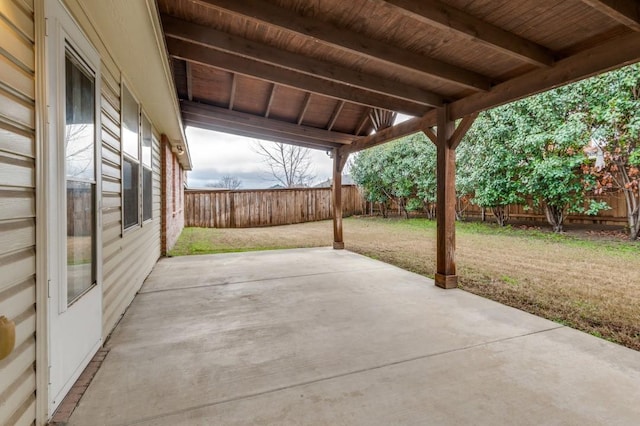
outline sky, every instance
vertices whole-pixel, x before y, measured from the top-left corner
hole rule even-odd
[[[267,165],[259,154],[258,155],[251,146],[259,142],[255,139],[191,127],[186,127],[186,135],[192,162],[192,171],[188,172],[187,183],[189,188],[203,188],[220,180],[225,176],[237,177],[241,182],[241,189],[256,189],[267,188],[277,184],[277,180],[272,176]],[[312,185],[331,178],[333,162],[325,151],[311,149],[312,173],[316,176]],[[399,115],[394,123],[405,121],[409,116]],[[273,142],[263,142],[268,145]]]
[[[258,143],[256,139],[217,132],[191,127],[186,127],[186,134],[193,167],[188,174],[187,182],[190,188],[201,188],[220,180],[224,176],[230,176],[237,177],[242,182],[241,189],[249,189],[268,188],[278,183],[271,174],[262,157],[253,150],[252,145]],[[332,172],[332,161],[324,150],[311,150],[312,168],[316,177],[313,183],[318,183],[329,178]],[[263,142],[268,145],[273,142]]]

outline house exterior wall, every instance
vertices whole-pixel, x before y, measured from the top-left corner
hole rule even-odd
[[[153,221],[143,223],[141,227],[136,227],[123,231],[122,226],[121,161],[120,143],[121,129],[120,97],[122,81],[122,75],[116,64],[110,67],[104,60],[102,66],[102,86],[101,109],[102,133],[102,185],[103,207],[102,211],[103,275],[103,340],[109,334],[133,298],[160,255],[160,149],[157,135],[153,141],[152,151],[153,179]]]
[[[177,156],[172,150],[170,143],[166,138],[163,138],[161,143],[162,157],[162,199],[163,205],[162,212],[163,216],[162,231],[162,254],[166,255],[169,250],[174,246],[184,226],[185,221],[184,216],[184,180],[185,172],[180,163]]]
[[[36,351],[35,333],[36,329],[36,258],[35,241],[36,237],[35,198],[36,127],[35,90],[35,40],[33,2],[29,0],[3,0],[0,4],[0,244],[0,313],[16,323],[16,343],[14,351],[6,358],[0,361],[0,424],[17,425],[30,424],[35,420],[36,406],[36,373],[35,369]]]
[[[38,52],[44,49],[42,38],[37,36],[37,28],[44,28],[43,0],[1,0],[0,5],[0,314],[16,323],[16,343],[14,351],[0,363],[0,425],[45,424],[47,403],[46,366],[39,353],[46,353],[46,316],[38,313],[46,311],[47,283],[46,274],[36,276],[38,260],[36,253],[46,253],[46,246],[36,247],[36,223],[44,223],[42,217],[36,217],[43,208],[36,205],[37,194],[45,190],[36,183],[45,161],[39,153],[39,144],[46,144],[38,117],[46,113],[45,100],[37,95],[37,81],[41,81],[43,70],[39,68]],[[102,331],[103,341],[115,326],[161,254],[161,197],[163,190],[161,183],[161,135],[154,129],[152,148],[152,219],[126,231],[122,229],[121,87],[126,77],[122,68],[113,57],[77,0],[64,0],[65,5],[101,57],[101,118],[101,163],[98,170],[101,181],[102,256],[101,260],[103,298]],[[174,241],[184,220],[181,211],[170,220],[169,241]],[[36,321],[45,321],[38,333],[41,338],[36,342]],[[138,98],[143,112],[146,100]],[[127,85],[131,92],[136,94],[136,86]],[[37,347],[45,347],[44,352],[38,352]],[[178,164],[179,178],[182,172]]]
[[[101,67],[101,84],[102,165],[102,236],[103,298],[103,340],[107,337],[133,299],[136,293],[160,256],[160,156],[159,137],[155,131],[152,149],[153,191],[153,216],[152,220],[132,229],[122,230],[122,172],[121,133],[122,129],[121,104],[122,85],[126,77],[123,72],[87,16],[78,0],[65,0],[65,4],[85,34],[100,54],[102,60]],[[136,88],[128,84],[127,88],[136,96]],[[145,107],[144,101],[138,98],[143,111]]]

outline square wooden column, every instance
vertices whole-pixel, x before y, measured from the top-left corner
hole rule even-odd
[[[456,201],[455,180],[455,147],[452,143],[455,129],[455,122],[449,118],[449,108],[446,106],[438,109],[437,116],[437,254],[435,284],[439,287],[448,289],[457,287],[457,279],[455,261],[455,205]]]
[[[347,155],[341,153],[339,149],[335,148],[332,153],[333,159],[332,193],[333,219],[333,233],[334,237],[333,246],[334,249],[344,249],[342,218],[342,171],[346,162]]]

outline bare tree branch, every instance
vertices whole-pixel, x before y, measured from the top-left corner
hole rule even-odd
[[[238,189],[242,186],[242,182],[237,176],[224,175],[221,180],[206,185],[207,187],[222,188],[232,190]]]
[[[310,157],[311,149],[280,143],[275,143],[256,141],[253,145],[253,150],[262,157],[269,168],[271,175],[283,186],[288,188],[295,187],[304,187],[309,185],[315,178]]]

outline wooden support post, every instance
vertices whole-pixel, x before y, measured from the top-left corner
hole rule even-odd
[[[337,148],[333,150],[333,167],[332,190],[333,220],[333,232],[334,236],[333,249],[344,249],[342,218],[342,172],[348,155],[341,152]]]
[[[449,109],[448,105],[438,109],[437,116],[437,265],[435,277],[435,284],[439,287],[446,289],[457,287],[457,278],[455,264],[455,204],[456,200],[455,185],[455,149],[452,145],[451,140],[455,130],[455,123],[449,116]]]

